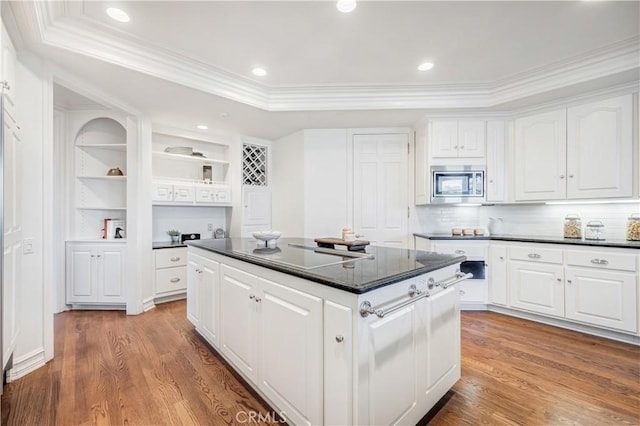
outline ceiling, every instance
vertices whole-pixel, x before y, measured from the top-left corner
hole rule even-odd
[[[192,130],[196,124],[209,124],[209,133],[222,136],[242,134],[273,139],[303,128],[410,126],[429,111],[459,109],[482,111],[504,110],[612,85],[638,81],[640,35],[640,2],[631,1],[490,2],[474,1],[360,1],[354,13],[340,14],[332,1],[223,1],[140,1],[72,1],[31,2],[9,2],[14,39],[23,48],[33,51],[157,123]],[[107,7],[116,5],[132,16],[129,23],[114,22],[104,12]],[[72,94],[57,90],[57,103],[74,104]],[[432,70],[419,72],[416,65],[428,60],[436,64]],[[254,77],[250,71],[258,65],[269,71],[265,77]],[[87,98],[74,101],[86,105]]]

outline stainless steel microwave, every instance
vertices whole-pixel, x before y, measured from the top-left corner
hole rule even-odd
[[[439,203],[476,203],[485,201],[485,169],[481,166],[431,166],[432,183],[431,202],[436,204]]]

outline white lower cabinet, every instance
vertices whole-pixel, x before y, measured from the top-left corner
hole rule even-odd
[[[563,267],[559,265],[545,264],[530,262],[512,261],[509,268],[509,281],[510,285],[509,300],[511,306],[539,313],[560,317],[564,316],[564,290]]]
[[[507,247],[503,245],[491,244],[489,248],[489,261],[488,265],[489,277],[489,299],[491,304],[501,305],[505,306],[508,305],[508,281],[507,277],[508,273],[507,261]]]
[[[222,264],[221,271],[221,322],[222,326],[220,348],[224,355],[274,403],[280,408],[284,417],[295,424],[321,424],[323,415],[322,392],[323,370],[323,307],[321,299]]]
[[[124,243],[101,243],[67,242],[66,249],[66,303],[71,304],[122,304],[126,303],[124,283],[124,260],[126,247]]]
[[[591,247],[562,246],[545,244],[497,244],[491,243],[490,250],[490,286],[491,304],[537,313],[587,325],[619,332],[639,334],[639,290],[640,282],[638,271],[640,261],[637,250],[600,247],[596,249]]]
[[[188,254],[187,271],[188,276],[187,285],[187,317],[196,327],[199,332],[213,344],[217,346],[219,339],[219,304],[220,292],[219,263],[205,257],[192,254]]]
[[[175,248],[163,248],[154,250],[155,270],[155,297],[161,297],[182,294],[186,291],[187,279],[187,247],[177,247]]]

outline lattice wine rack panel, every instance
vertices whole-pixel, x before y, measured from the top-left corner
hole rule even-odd
[[[243,185],[260,186],[267,186],[267,147],[247,144],[243,144],[243,160],[242,164],[243,176]]]

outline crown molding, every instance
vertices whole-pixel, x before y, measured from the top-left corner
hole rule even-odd
[[[636,37],[491,83],[422,85],[412,84],[322,85],[269,86],[168,50],[107,26],[84,16],[72,2],[12,2],[19,11],[15,15],[20,29],[29,33],[28,40],[80,54],[211,94],[269,111],[313,111],[336,110],[488,108],[508,102],[630,70],[640,68],[640,38]]]

